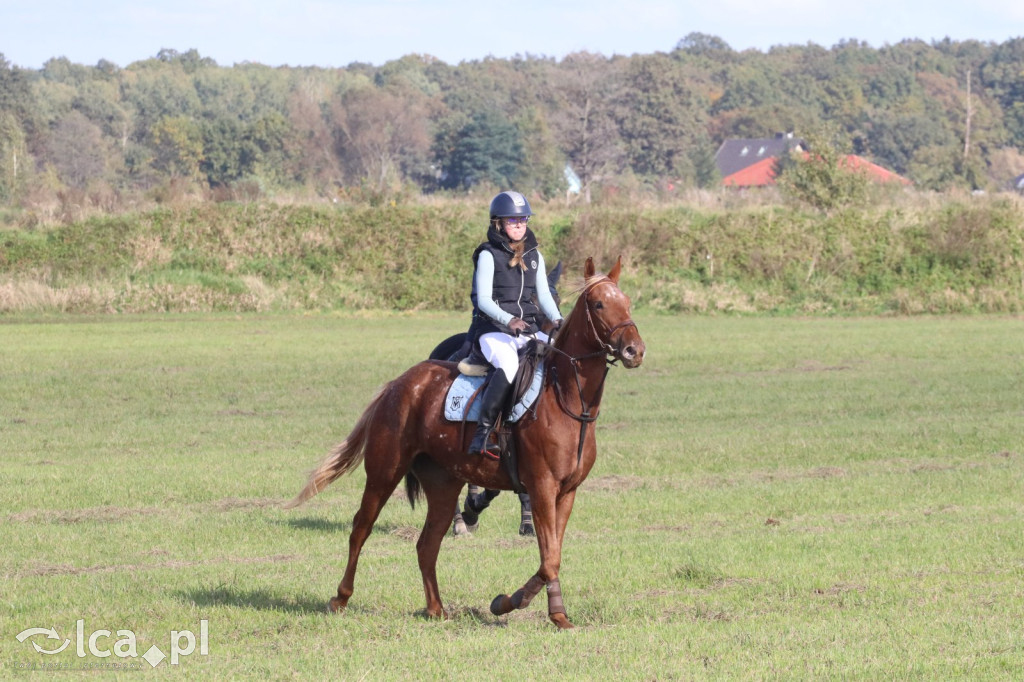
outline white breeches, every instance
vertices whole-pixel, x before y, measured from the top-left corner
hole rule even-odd
[[[491,365],[505,373],[507,379],[511,383],[514,379],[519,366],[518,351],[527,344],[532,337],[525,334],[516,337],[500,332],[490,332],[480,336],[479,342],[483,356]],[[548,335],[542,332],[536,332],[536,338],[546,343],[549,339]]]

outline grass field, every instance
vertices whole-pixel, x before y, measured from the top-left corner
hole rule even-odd
[[[537,568],[536,544],[518,536],[517,500],[509,493],[496,499],[473,538],[446,538],[439,562],[439,582],[451,620],[427,621],[414,544],[424,513],[396,497],[385,509],[363,554],[350,609],[337,617],[323,613],[343,571],[349,526],[361,492],[362,471],[341,479],[303,508],[282,510],[329,447],[344,437],[376,388],[465,324],[465,315],[253,315],[0,318],[0,545],[0,678],[40,669],[135,665],[122,677],[401,679],[1021,679],[1024,670],[1024,320],[1007,316],[827,319],[637,316],[649,353],[639,370],[612,369],[599,424],[599,462],[579,493],[566,539],[560,582],[575,631],[560,633],[547,621],[544,599],[501,619],[486,610],[494,595],[518,588]],[[152,667],[140,657],[151,648],[187,650],[187,631],[198,639],[195,651]],[[28,628],[52,628],[58,636],[15,637]],[[116,653],[103,659],[89,651],[88,637],[99,629],[96,650]],[[128,638],[133,633],[139,658],[121,657]],[[77,654],[77,621],[82,621],[85,651]],[[204,620],[208,636],[205,654],[198,643]]]

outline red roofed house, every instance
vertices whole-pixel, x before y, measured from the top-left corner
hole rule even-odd
[[[729,175],[724,177],[722,182],[723,186],[740,187],[757,187],[775,184],[776,165],[777,157],[769,157],[756,162]]]
[[[719,171],[723,178],[722,185],[729,187],[757,187],[775,184],[776,161],[788,154],[795,152],[807,157],[803,139],[795,139],[792,133],[778,133],[774,138],[756,139],[732,139],[724,141],[715,155],[715,161]],[[887,182],[894,181],[909,185],[910,181],[897,174],[856,155],[847,155],[844,165],[854,170],[863,171],[879,182]]]

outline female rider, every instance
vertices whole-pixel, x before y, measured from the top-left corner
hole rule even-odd
[[[475,269],[471,296],[481,354],[495,369],[483,394],[477,430],[468,450],[469,454],[481,454],[497,459],[500,454],[496,444],[488,442],[519,366],[518,351],[529,342],[528,333],[544,341],[549,337],[537,328],[537,316],[540,311],[555,323],[555,330],[561,325],[562,317],[548,287],[545,264],[527,220],[532,214],[529,203],[520,192],[504,191],[493,197],[490,206],[490,222],[486,241],[475,250],[473,257]]]

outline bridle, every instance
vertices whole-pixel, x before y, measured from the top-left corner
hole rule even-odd
[[[602,353],[606,355],[606,363],[613,366],[621,357],[621,348],[617,349],[611,342],[613,333],[631,326],[636,329],[636,323],[630,318],[620,322],[607,330],[606,341],[602,341],[602,337],[598,332],[592,316],[589,298],[585,298],[585,309],[587,322],[594,337],[601,345],[602,349]],[[584,289],[582,295],[586,297],[594,289],[603,284],[610,284],[615,286],[609,279],[603,279]]]
[[[577,467],[581,461],[587,425],[596,421],[599,414],[599,407],[608,370],[621,359],[621,349],[616,349],[611,342],[613,333],[631,326],[637,328],[631,317],[607,329],[607,334],[602,338],[594,322],[590,307],[589,292],[603,284],[615,284],[606,277],[586,287],[581,294],[584,298],[586,320],[594,338],[601,346],[600,350],[579,356],[571,356],[552,344],[546,344],[548,349],[565,357],[572,368],[581,406],[579,415],[573,412],[566,406],[561,392],[557,388],[554,364],[551,368],[552,380],[556,385],[555,392],[557,402],[563,413],[580,423],[580,430],[577,453]],[[581,361],[602,356],[605,361],[604,372],[594,396],[594,401],[590,405],[585,399],[580,376]]]

